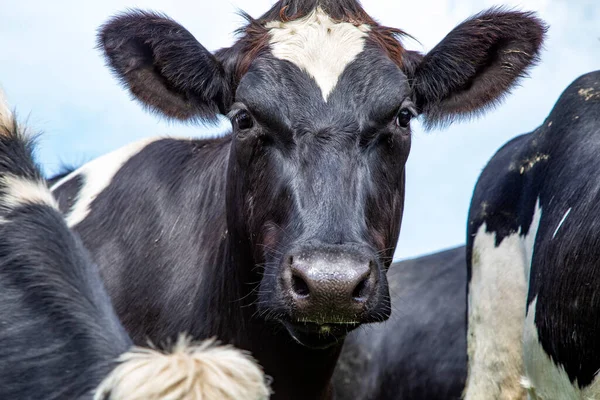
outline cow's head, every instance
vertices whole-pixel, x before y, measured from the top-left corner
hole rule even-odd
[[[218,114],[228,115],[233,125],[228,176],[229,228],[246,239],[239,246],[247,246],[253,258],[252,264],[263,268],[257,304],[262,314],[280,320],[300,343],[314,347],[328,346],[360,323],[384,320],[391,314],[385,273],[393,255],[400,228],[404,199],[404,169],[411,145],[411,120],[421,114],[427,125],[445,124],[461,117],[469,117],[497,103],[537,59],[546,27],[531,14],[491,9],[460,24],[427,55],[405,50],[399,41],[402,31],[378,25],[354,0],[282,0],[258,20],[250,19],[234,46],[210,54],[184,27],[161,15],[138,11],[128,12],[109,21],[101,30],[100,43],[114,72],[138,99],[151,109],[172,118],[210,120]]]

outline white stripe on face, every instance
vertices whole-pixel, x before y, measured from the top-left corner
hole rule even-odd
[[[265,24],[271,35],[270,44],[273,55],[279,59],[291,62],[309,74],[316,82],[320,88],[325,101],[338,82],[339,78],[346,68],[363,50],[370,27],[365,24],[358,26],[345,22],[337,22],[331,19],[319,6],[315,11],[303,18],[297,20],[285,22],[274,21]]]

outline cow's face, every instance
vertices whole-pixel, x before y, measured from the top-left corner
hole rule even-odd
[[[394,36],[398,31],[376,25],[354,1],[340,6],[302,8],[289,2],[278,4],[260,20],[250,22],[243,37],[235,45],[212,56],[190,34],[174,22],[153,14],[134,12],[114,19],[102,29],[101,40],[113,68],[136,96],[152,108],[177,119],[209,118],[220,112],[229,115],[233,127],[228,176],[229,226],[252,254],[251,266],[259,271],[258,314],[282,322],[297,341],[311,347],[327,347],[361,323],[387,319],[390,312],[385,272],[391,261],[399,233],[404,201],[404,168],[410,148],[410,120],[423,113],[428,123],[448,122],[454,117],[473,114],[500,98],[535,59],[545,30],[533,16],[523,13],[491,11],[461,24],[427,56],[405,51]]]
[[[337,47],[345,48],[333,38],[327,43],[328,24],[323,23],[321,35],[324,42],[302,55],[302,47],[293,54],[292,61],[276,57],[290,44],[280,42],[272,46],[272,50],[255,60],[239,83],[229,116],[232,120],[234,140],[230,162],[237,164],[234,179],[243,181],[236,204],[243,209],[240,220],[252,242],[255,263],[264,267],[258,304],[264,314],[281,319],[295,338],[305,344],[328,343],[336,338],[324,332],[344,333],[361,323],[387,319],[390,311],[385,271],[391,261],[398,236],[404,200],[404,167],[410,148],[410,121],[417,113],[406,75],[376,43],[369,41],[365,33],[350,23],[340,34],[354,37],[363,47],[355,45],[354,54],[336,52]],[[321,58],[320,64],[311,70],[301,67],[311,58]]]

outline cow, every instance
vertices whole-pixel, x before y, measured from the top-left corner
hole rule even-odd
[[[117,313],[136,344],[149,338],[158,343],[184,331],[198,338],[214,336],[251,352],[274,380],[275,399],[319,399],[332,397],[330,380],[346,334],[362,324],[386,320],[391,312],[386,277],[399,234],[404,203],[405,165],[411,145],[411,120],[420,114],[426,126],[438,126],[477,115],[497,104],[537,61],[547,26],[532,13],[493,8],[462,22],[427,54],[406,50],[400,42],[405,32],[378,24],[355,0],[281,0],[257,20],[249,16],[233,46],[210,53],[186,29],[163,14],[133,9],[109,19],[99,30],[98,44],[116,78],[150,111],[171,119],[187,121],[213,121],[221,114],[231,119],[232,131],[222,137],[207,139],[148,138],[95,159],[55,183],[52,188],[67,222],[79,235],[97,263]]]
[[[600,351],[597,338],[600,327],[600,299],[598,295],[599,247],[598,219],[600,167],[600,70],[577,77],[564,91],[545,120],[535,131],[515,137],[498,150],[483,170],[475,188],[469,212],[468,235],[468,346],[469,368],[466,399],[598,399],[600,395],[597,373],[600,368]]]
[[[387,322],[367,325],[347,336],[334,375],[334,386],[336,390],[336,400],[396,400],[461,400],[467,373],[466,326],[466,254],[465,245],[425,256],[392,264],[387,276],[392,300],[393,313]]]
[[[98,271],[81,242],[67,226],[55,200],[33,159],[34,139],[17,122],[0,97],[0,399],[42,399],[147,400],[171,399],[190,400],[259,400],[269,398],[269,389],[262,371],[249,355],[229,346],[219,346],[211,339],[193,346],[185,336],[180,336],[167,354],[156,349],[135,347],[117,317]]]

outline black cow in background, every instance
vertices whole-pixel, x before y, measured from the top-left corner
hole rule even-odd
[[[388,273],[393,312],[389,320],[383,323],[370,324],[350,334],[346,340],[334,376],[336,400],[460,400],[464,388],[467,370],[466,329],[466,271],[465,246],[456,248],[392,264]]]
[[[398,239],[404,203],[405,164],[411,146],[410,119],[421,114],[428,127],[479,114],[500,101],[537,60],[546,26],[531,13],[491,9],[462,22],[426,55],[403,48],[402,30],[381,26],[354,0],[280,0],[259,19],[249,18],[234,46],[210,53],[183,27],[161,14],[132,10],[110,19],[100,30],[99,43],[114,74],[145,107],[164,116],[184,120],[211,120],[224,113],[232,120],[232,132],[219,139],[147,139],[98,158],[56,182],[52,189],[68,222],[79,234],[100,270],[117,313],[136,344],[149,338],[158,343],[184,331],[198,339],[213,336],[252,352],[273,379],[276,399],[325,399],[331,396],[330,380],[346,334],[364,323],[386,320],[390,314],[387,272]]]
[[[183,335],[174,346],[170,354],[149,349],[135,348],[116,316],[97,269],[79,240],[68,228],[32,157],[33,141],[19,127],[0,95],[0,398],[17,400],[36,399],[152,400],[167,399],[190,400],[263,400],[268,398],[269,392],[261,369],[245,354],[231,347],[217,346],[210,340],[193,347]]]
[[[545,121],[534,131],[515,137],[498,150],[484,169],[477,183],[470,208],[467,253],[469,288],[468,332],[469,368],[466,396],[467,400],[492,399],[600,399],[600,343],[598,339],[600,326],[600,70],[577,77],[562,93]]]

